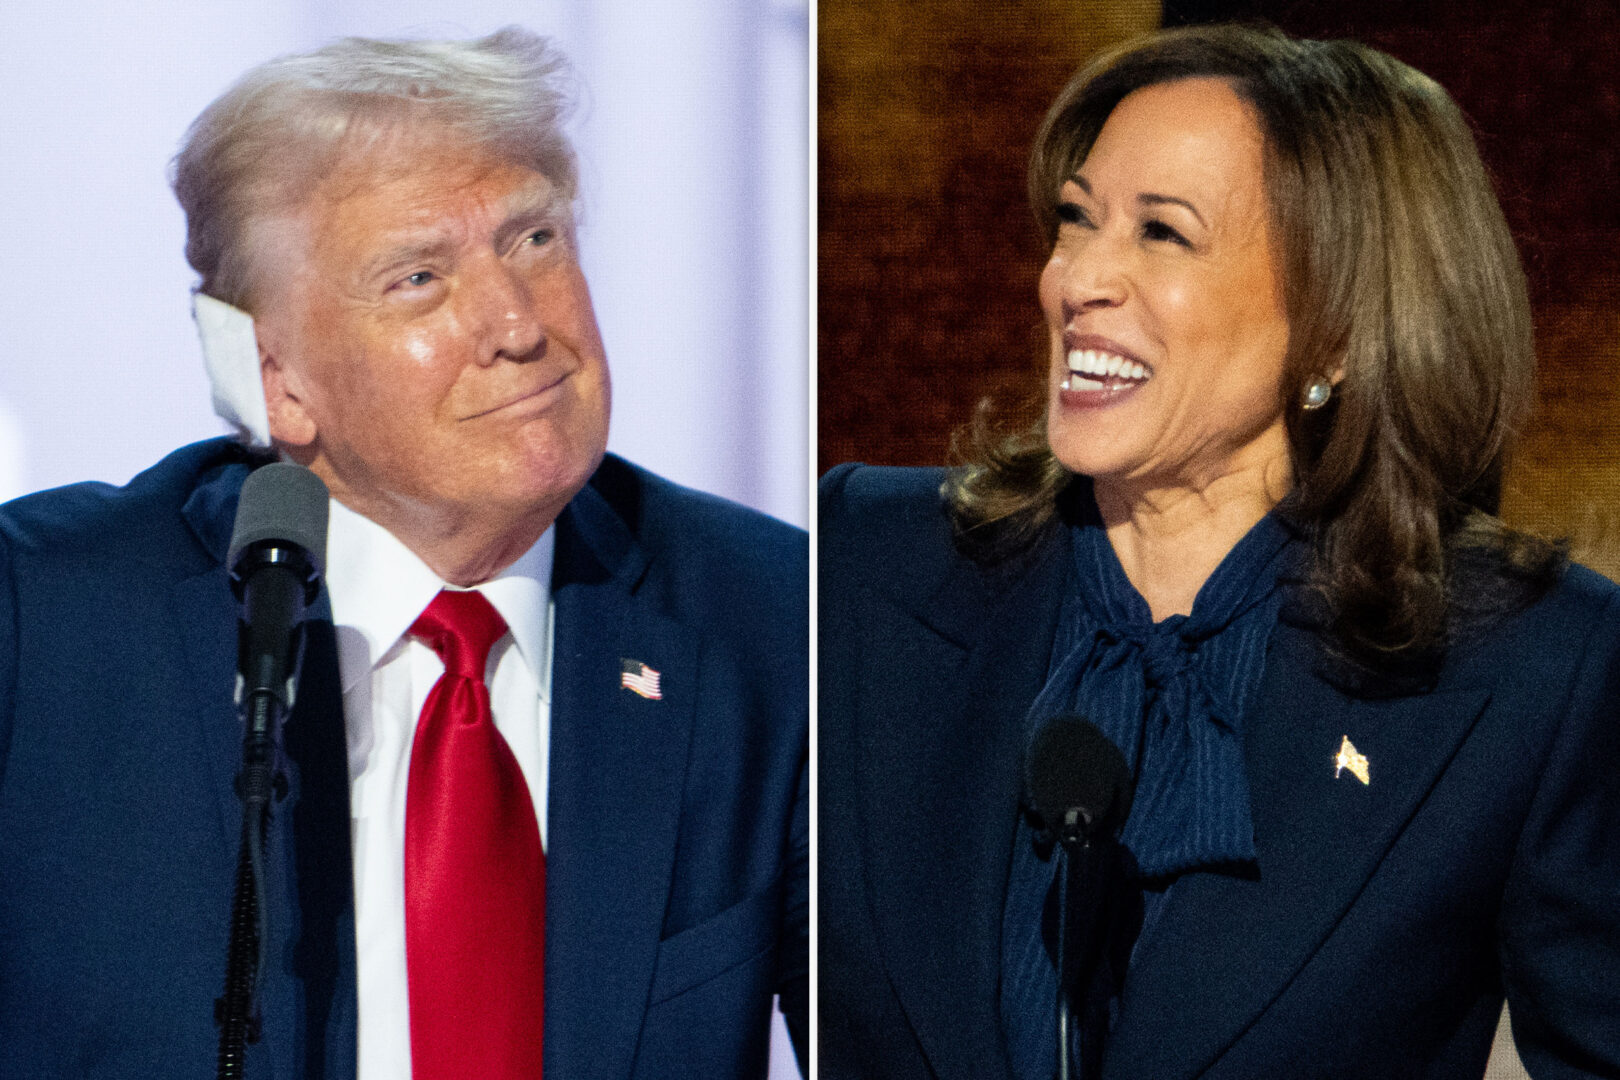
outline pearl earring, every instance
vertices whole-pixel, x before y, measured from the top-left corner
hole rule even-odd
[[[1331,396],[1333,387],[1329,380],[1318,375],[1308,383],[1305,389],[1302,406],[1306,411],[1313,411],[1319,409],[1327,403]]]

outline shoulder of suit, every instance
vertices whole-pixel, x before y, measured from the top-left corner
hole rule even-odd
[[[950,524],[941,488],[946,474],[943,468],[878,467],[845,463],[824,474],[819,486],[820,527],[823,537],[836,539],[846,535],[867,539],[890,537],[897,539],[934,540],[950,538]]]
[[[148,564],[180,561],[186,570],[201,569],[218,559],[187,524],[182,510],[199,489],[214,485],[222,492],[223,529],[228,533],[235,495],[250,469],[264,461],[230,437],[223,437],[195,443],[176,450],[122,486],[98,482],[79,483],[26,495],[0,507],[0,536],[11,554],[26,552],[63,559],[116,557]]]
[[[875,589],[903,602],[929,593],[947,579],[970,568],[969,562],[956,548],[953,529],[941,488],[947,472],[941,468],[883,467],[849,464],[835,467],[824,475],[819,486],[819,560],[823,590],[845,586]]]
[[[1526,634],[1550,642],[1559,642],[1566,652],[1574,642],[1583,640],[1606,641],[1609,649],[1620,649],[1620,585],[1584,566],[1572,564],[1562,574],[1557,582],[1545,595],[1514,621],[1522,625]]]
[[[1501,630],[1539,636],[1568,635],[1570,639],[1587,636],[1595,631],[1620,637],[1620,586],[1595,571],[1577,564],[1571,564],[1560,573],[1554,584],[1515,615],[1509,616]]]
[[[588,488],[601,497],[641,544],[656,556],[681,566],[723,571],[727,576],[761,576],[801,592],[806,589],[808,565],[808,536],[802,529],[727,499],[678,484],[610,453],[592,477]]]
[[[1487,624],[1461,630],[1449,651],[1441,686],[1490,685],[1500,694],[1549,693],[1598,669],[1620,678],[1620,586],[1586,567],[1571,564],[1539,598],[1512,614],[1494,619]]]
[[[1582,565],[1572,564],[1563,575],[1557,587],[1553,590],[1552,597],[1557,603],[1585,610],[1605,610],[1612,613],[1620,606],[1620,585],[1599,573]]]

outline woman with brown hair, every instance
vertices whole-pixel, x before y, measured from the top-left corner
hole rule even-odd
[[[1524,274],[1464,118],[1436,83],[1385,55],[1353,43],[1297,41],[1273,31],[1223,27],[1168,31],[1104,54],[1077,74],[1049,111],[1033,152],[1030,195],[1052,250],[1038,287],[1051,346],[1044,417],[1027,432],[973,431],[967,464],[951,471],[836,468],[822,481],[819,740],[821,1076],[1049,1077],[1070,1056],[1085,1077],[1480,1076],[1505,992],[1525,1064],[1549,1075],[1615,1075],[1620,1058],[1620,591],[1494,517],[1504,457],[1531,404],[1534,359]],[[1054,1022],[1063,857],[1023,791],[1030,747],[1083,716],[1123,761],[1135,799],[1113,822],[1101,951],[1068,986],[1074,1021],[1062,1054]]]

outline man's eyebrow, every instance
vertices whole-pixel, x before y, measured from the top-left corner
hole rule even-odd
[[[428,261],[444,258],[453,252],[454,246],[447,237],[423,237],[419,240],[408,240],[386,249],[367,262],[361,274],[361,280],[370,281],[403,265],[421,261]]]
[[[513,199],[495,237],[497,247],[503,250],[516,240],[518,235],[541,224],[554,222],[560,225],[566,223],[567,202],[552,191],[544,191],[526,195]]]
[[[568,202],[553,191],[543,190],[518,195],[511,199],[504,218],[495,235],[496,246],[504,250],[524,231],[549,221],[567,222]],[[425,235],[417,239],[407,238],[387,248],[365,263],[359,280],[371,281],[400,267],[415,262],[447,259],[456,253],[457,244],[448,236]]]

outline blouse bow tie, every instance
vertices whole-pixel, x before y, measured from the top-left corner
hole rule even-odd
[[[1146,603],[1130,584],[1102,529],[1091,522],[1070,529],[1079,584],[1064,609],[1050,677],[1030,713],[1036,721],[1072,712],[1091,720],[1120,748],[1137,779],[1133,807],[1120,839],[1144,878],[1167,878],[1193,868],[1256,860],[1241,734],[1242,717],[1263,670],[1265,649],[1282,601],[1278,583],[1291,538],[1283,524],[1267,516],[1230,552],[1197,595],[1192,614],[1154,622]]]
[[[1101,626],[1096,631],[1100,645],[1107,649],[1120,647],[1140,650],[1142,667],[1146,684],[1150,689],[1169,690],[1178,686],[1178,677],[1195,670],[1193,650],[1195,646],[1182,637],[1180,633],[1155,627],[1149,628],[1135,627]],[[1127,658],[1117,662],[1129,662]]]

